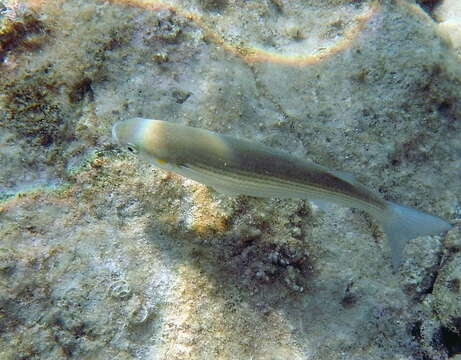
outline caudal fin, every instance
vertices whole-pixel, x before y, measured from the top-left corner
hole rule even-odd
[[[397,269],[401,262],[402,253],[405,246],[409,239],[415,238],[419,236],[430,235],[434,235],[449,230],[453,225],[440,218],[418,210],[391,202],[387,202],[388,208],[386,211],[377,215],[379,221],[382,226],[390,245],[392,257],[392,262],[394,269]]]

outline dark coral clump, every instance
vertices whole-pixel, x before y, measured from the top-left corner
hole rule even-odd
[[[35,50],[41,47],[49,33],[49,31],[33,12],[29,12],[20,17],[5,18],[3,24],[0,28],[0,62],[4,60],[5,56],[11,51],[15,49],[20,49],[24,51],[30,51]]]
[[[23,137],[26,137],[32,140],[32,145],[50,146],[56,139],[63,118],[59,105],[55,100],[58,92],[57,83],[47,76],[46,69],[30,75],[25,75],[24,78],[13,83],[6,84],[5,89],[4,105],[6,112],[6,116],[4,126],[10,128]]]

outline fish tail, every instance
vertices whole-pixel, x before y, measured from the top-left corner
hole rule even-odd
[[[388,240],[391,250],[393,267],[397,270],[401,263],[403,251],[408,241],[419,236],[434,235],[449,230],[453,225],[440,218],[418,210],[391,202],[387,202],[387,209],[381,213],[377,214],[377,218],[383,228]]]

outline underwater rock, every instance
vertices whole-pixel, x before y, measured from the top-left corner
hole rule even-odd
[[[439,22],[438,26],[438,30],[441,35],[448,40],[453,48],[460,57],[461,55],[461,2],[454,0],[444,0],[435,8],[434,13],[435,18]]]
[[[435,283],[432,295],[433,295],[433,303],[434,309],[442,325],[458,336],[459,340],[461,340],[461,309],[459,305],[461,301],[461,257],[459,254],[455,254],[452,258],[448,260],[439,274]]]
[[[441,22],[451,19],[455,20],[456,19],[461,20],[461,2],[454,0],[444,0],[439,2],[434,11],[434,14],[437,20]]]
[[[444,0],[435,8],[434,13],[435,19],[439,22],[438,29],[442,36],[447,39],[453,48],[460,57],[461,55],[461,2],[454,0]]]

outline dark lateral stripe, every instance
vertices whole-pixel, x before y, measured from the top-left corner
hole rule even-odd
[[[384,203],[369,197],[359,196],[363,194],[354,194],[333,190],[316,185],[312,185],[296,181],[292,181],[274,176],[262,176],[259,174],[250,173],[230,168],[228,172],[227,170],[208,166],[204,164],[187,165],[193,170],[204,174],[205,175],[221,179],[224,182],[230,182],[237,186],[252,187],[259,186],[268,188],[269,186],[275,193],[281,190],[310,194],[318,194],[326,198],[331,197],[339,198],[352,203],[361,203],[368,207],[372,206],[380,209],[384,209]]]

